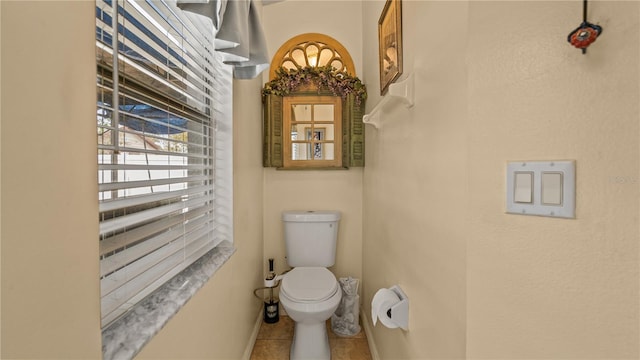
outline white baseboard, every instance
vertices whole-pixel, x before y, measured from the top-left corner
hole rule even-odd
[[[242,360],[250,360],[255,343],[261,326],[263,321],[263,317],[264,305],[262,305],[258,314],[253,330],[242,357]]]
[[[379,356],[373,335],[373,330],[370,324],[371,324],[367,316],[364,311],[360,311],[360,315],[362,324],[365,332],[369,348],[373,360],[381,360],[380,356]]]

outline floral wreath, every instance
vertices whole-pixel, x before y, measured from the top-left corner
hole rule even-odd
[[[276,77],[272,80],[266,83],[262,91],[263,96],[270,95],[285,96],[294,91],[302,85],[314,84],[319,89],[327,89],[332,92],[335,96],[340,96],[344,99],[350,94],[354,94],[356,104],[360,105],[367,97],[366,87],[358,78],[342,72],[337,72],[335,68],[331,66],[321,66],[319,67],[309,67],[290,69],[286,69],[280,66],[276,71]]]

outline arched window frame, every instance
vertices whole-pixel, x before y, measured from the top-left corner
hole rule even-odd
[[[347,168],[364,166],[364,129],[362,121],[366,96],[366,89],[355,76],[355,68],[350,54],[338,41],[326,35],[315,33],[308,33],[293,37],[282,45],[272,59],[270,73],[271,82],[266,84],[263,92],[264,118],[263,166],[286,169],[292,169]],[[338,144],[342,149],[336,153],[342,157],[336,166],[327,166],[321,162],[305,161],[285,161],[284,156],[290,151],[284,151],[292,142],[284,136],[289,135],[289,131],[284,128],[284,97],[313,97],[328,96],[341,97],[341,118],[335,120],[340,122],[341,134],[335,134],[341,137]],[[339,94],[325,86],[317,86],[317,82],[312,82],[283,93],[270,89],[270,83],[278,80],[284,73],[309,72],[313,74],[318,72],[308,70],[312,68],[322,69],[330,66],[334,68],[332,75],[340,79],[348,78],[358,83],[360,93],[347,92]]]
[[[307,33],[293,37],[282,45],[275,54],[270,65],[270,70],[269,77],[272,81],[277,75],[277,69],[281,67],[288,69],[295,67],[299,69],[309,66],[314,67],[320,67],[329,65],[334,67],[337,72],[342,72],[350,75],[355,76],[355,69],[353,61],[349,53],[343,45],[333,38],[323,34],[317,33]],[[318,61],[313,62],[314,55]]]

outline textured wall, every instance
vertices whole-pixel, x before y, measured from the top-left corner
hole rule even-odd
[[[604,27],[603,33],[584,55],[566,42],[566,35],[580,23],[582,4],[575,2],[535,2],[470,2],[468,54],[469,62],[469,193],[470,235],[467,248],[468,354],[469,358],[627,358],[638,358],[638,313],[639,173],[639,8],[637,2],[589,2],[589,20]],[[576,220],[565,220],[504,214],[505,161],[524,159],[575,159],[577,175]]]
[[[448,2],[404,1],[405,73],[414,72],[416,105],[410,110],[400,105],[387,109],[382,129],[367,131],[367,165],[364,176],[364,211],[363,260],[365,310],[376,288],[399,283],[411,299],[409,333],[376,327],[373,334],[381,357],[398,359],[459,358],[523,359],[536,358],[638,358],[639,120],[638,26],[639,10],[637,2],[590,2],[589,18],[604,27],[603,35],[584,56],[566,42],[566,35],[580,23],[582,6],[580,2]],[[575,159],[577,163],[577,219],[567,220],[505,214],[505,167],[508,160],[543,160],[548,159]],[[377,39],[373,33],[384,2],[366,2],[363,13],[365,76],[368,85],[377,82]]]
[[[98,219],[96,143],[95,112],[95,5],[90,2],[35,2],[1,1],[2,17],[0,21],[2,29],[2,177],[2,310],[2,351],[0,359],[31,358],[90,359],[100,358],[100,309],[98,249]]]
[[[469,233],[467,220],[468,200],[467,175],[467,79],[466,74],[467,2],[451,2],[404,1],[403,6],[404,78],[411,73],[415,79],[415,106],[409,109],[400,104],[387,106],[383,114],[383,124],[379,130],[367,125],[366,164],[364,178],[364,227],[363,244],[364,310],[369,317],[372,297],[377,289],[398,284],[410,298],[409,332],[387,329],[379,324],[374,329],[374,336],[381,359],[465,358],[465,339],[466,243]],[[364,35],[365,77],[372,96],[367,106],[367,112],[379,101],[377,24],[384,2],[366,1],[364,5]]]

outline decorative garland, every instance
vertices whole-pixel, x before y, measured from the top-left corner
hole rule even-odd
[[[350,94],[354,94],[356,104],[358,105],[367,98],[366,86],[356,77],[343,73],[339,73],[331,66],[322,66],[320,67],[308,67],[292,69],[288,70],[282,67],[276,69],[276,77],[271,82],[266,83],[262,91],[263,96],[271,94],[279,96],[286,96],[303,85],[314,84],[319,90],[323,89],[327,89],[332,92],[335,96],[340,96],[344,99]]]

